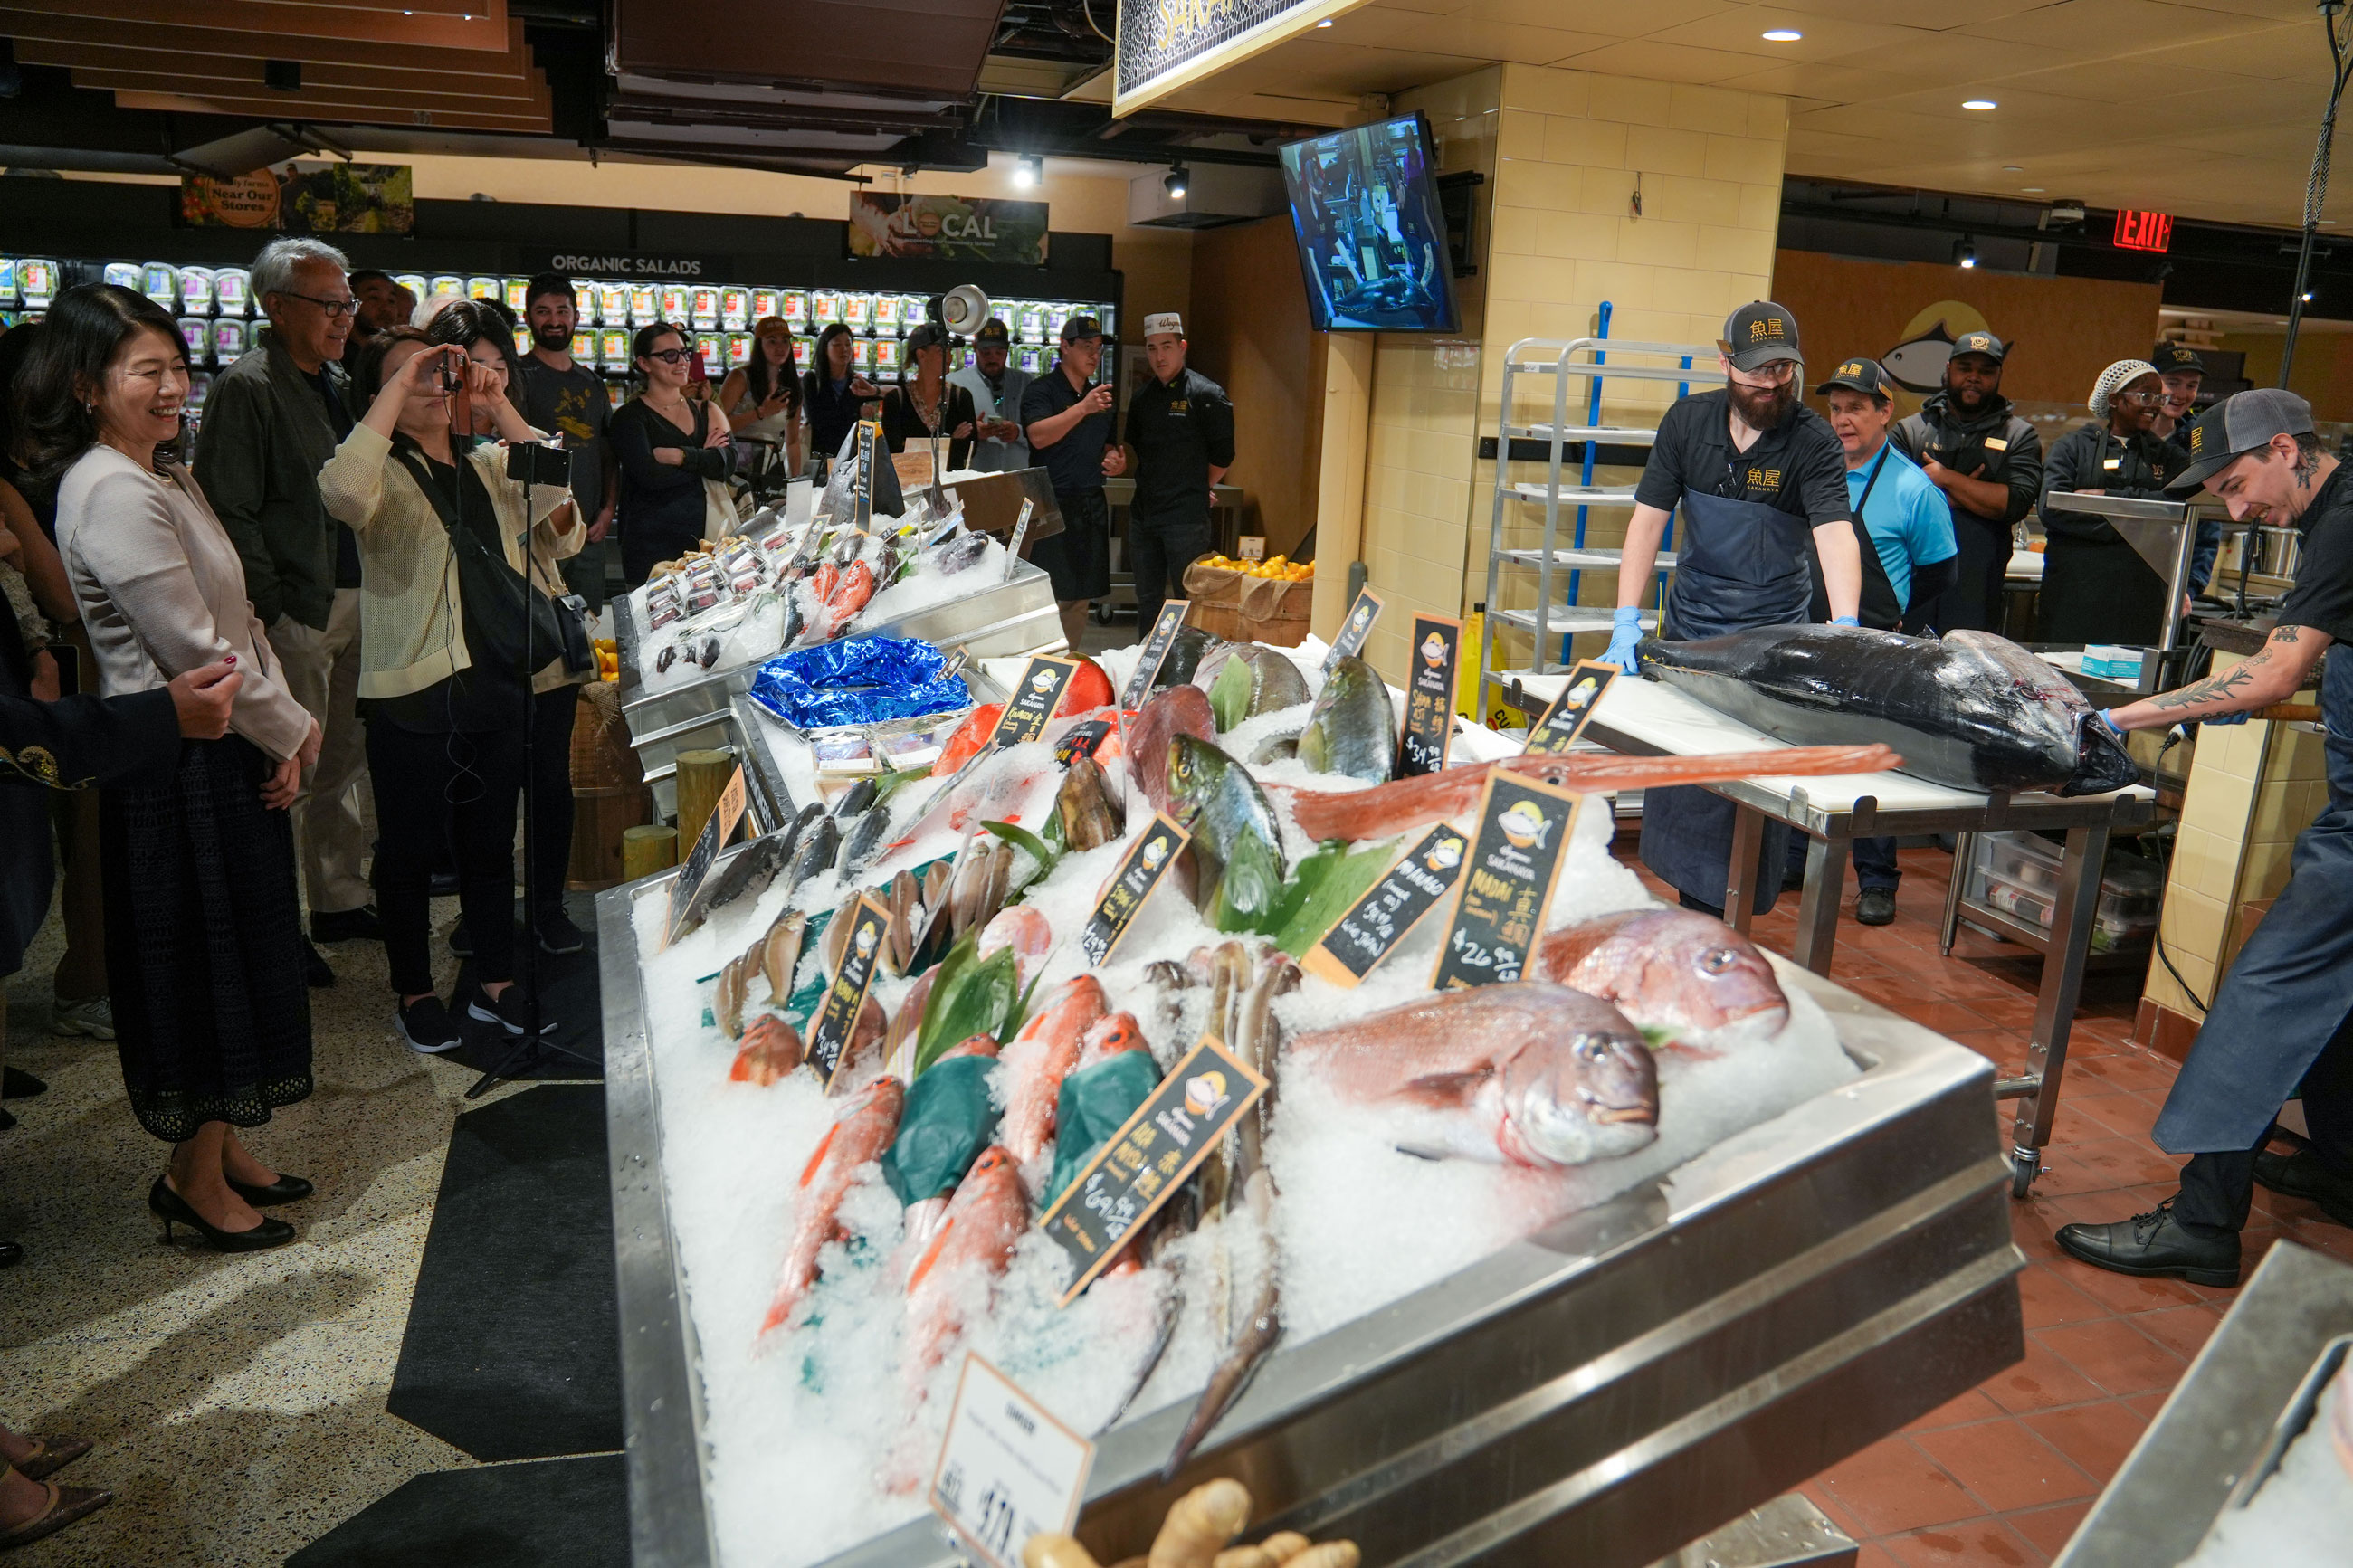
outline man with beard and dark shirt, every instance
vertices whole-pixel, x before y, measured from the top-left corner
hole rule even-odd
[[[978,436],[969,458],[972,468],[987,472],[1012,472],[1030,466],[1030,454],[1018,420],[1023,397],[1034,376],[1010,363],[1010,334],[1004,321],[991,317],[976,333],[973,343],[974,363],[949,375],[949,384],[971,392],[978,416]]]
[[[2201,356],[2185,343],[2170,342],[2158,344],[2149,361],[2159,372],[2163,397],[2157,417],[2151,422],[2151,432],[2186,454],[2189,432],[2206,371]],[[2223,535],[2220,521],[2200,521],[2188,584],[2190,594],[2203,594],[2211,581]]]
[[[2000,393],[2006,346],[1990,331],[1970,331],[1956,342],[1944,371],[1944,391],[1928,398],[1921,412],[1898,422],[1892,439],[1945,494],[1952,511],[1957,552],[1957,579],[1925,618],[1938,629],[1995,630],[2002,616],[2004,576],[2013,551],[2013,528],[2040,500],[2044,468],[2042,438]]]
[[[578,553],[559,563],[568,587],[586,600],[593,611],[601,611],[605,598],[606,545],[617,496],[617,458],[604,433],[612,414],[609,390],[600,374],[575,363],[569,352],[577,319],[577,301],[570,280],[561,274],[544,273],[531,278],[526,287],[525,318],[532,339],[532,351],[522,358],[518,405],[527,423],[539,431],[561,435],[567,448],[588,450],[590,456],[574,460],[574,495],[581,514],[588,519],[586,540]]]
[[[1690,641],[1759,627],[1802,625],[1810,620],[1812,577],[1806,548],[1810,537],[1821,565],[1828,606],[1835,625],[1857,627],[1863,572],[1841,444],[1826,421],[1800,403],[1799,326],[1783,306],[1757,300],[1732,313],[1719,346],[1725,387],[1687,396],[1665,412],[1639,485],[1620,565],[1613,635],[1605,659],[1637,672],[1641,606],[1650,589],[1662,539],[1676,507],[1682,508],[1675,574],[1666,598],[1664,636]],[[1678,890],[1683,906],[1717,914],[1728,883],[1735,810],[1731,801],[1698,787],[1647,791],[1641,842],[1642,862]],[[1770,910],[1780,890],[1788,828],[1768,823],[1753,875],[1756,913]]]

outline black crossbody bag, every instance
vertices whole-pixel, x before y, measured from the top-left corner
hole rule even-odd
[[[584,620],[585,604],[575,595],[558,599],[534,590],[529,581],[509,563],[502,552],[493,552],[459,517],[453,498],[444,496],[416,453],[403,447],[397,454],[434,509],[448,535],[458,567],[461,595],[475,607],[477,624],[490,647],[481,650],[484,659],[510,671],[522,670],[527,659],[539,658],[529,673],[535,675],[546,657],[560,656],[568,675],[593,669],[596,663]]]

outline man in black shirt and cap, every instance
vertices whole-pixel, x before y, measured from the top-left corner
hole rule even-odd
[[[1224,389],[1186,365],[1187,347],[1179,315],[1172,312],[1148,315],[1144,321],[1145,347],[1154,379],[1133,396],[1125,416],[1124,442],[1136,452],[1136,479],[1129,524],[1130,556],[1138,604],[1139,637],[1148,633],[1170,591],[1182,594],[1184,571],[1213,547],[1209,517],[1214,489],[1233,463],[1234,414]]]
[[[2330,647],[2353,641],[2353,471],[2327,453],[2305,399],[2281,389],[2242,391],[2209,410],[2189,430],[2189,464],[2166,488],[2181,500],[2200,488],[2226,503],[2234,521],[2296,526],[2305,542],[2300,568],[2263,647],[2240,663],[2182,689],[2108,710],[2101,720],[2118,731],[2168,727],[2177,722],[2234,723],[2306,688],[2324,650],[2329,653],[2319,684],[2326,740],[2327,804],[2295,844],[2292,876],[2232,963],[2151,1132],[2159,1148],[2188,1156],[2178,1192],[2148,1212],[2108,1224],[2067,1224],[2054,1238],[2073,1258],[2129,1276],[2176,1276],[2209,1288],[2236,1286],[2253,1184],[2316,1204],[2332,1221],[2353,1226],[2353,661]],[[2289,1156],[2266,1151],[2275,1116],[2290,1095],[2300,1094],[2310,1146]]]
[[[1108,509],[1103,481],[1124,471],[1124,453],[1113,441],[1113,394],[1109,384],[1091,385],[1103,358],[1103,336],[1099,322],[1092,315],[1073,315],[1062,328],[1058,364],[1024,390],[1019,416],[1027,441],[1052,484],[1064,525],[1062,533],[1035,542],[1029,559],[1049,574],[1069,647],[1080,648],[1090,603],[1110,594]]]
[[[1954,344],[1944,371],[1944,391],[1930,397],[1921,411],[1900,421],[1892,435],[1896,445],[1944,491],[1952,510],[1957,552],[1957,580],[1926,618],[1938,629],[1995,630],[2002,617],[2004,576],[2013,551],[2013,528],[2038,502],[2044,475],[2042,437],[2000,393],[2007,346],[1989,331],[1965,332]]]
[[[2150,425],[2151,433],[2171,445],[2186,450],[2194,408],[2207,369],[2197,351],[2181,342],[2158,343],[2149,361],[2159,371],[2162,397],[2158,413]],[[2192,595],[2203,593],[2211,578],[2222,536],[2221,523],[2204,520],[2199,523],[2188,586]]]
[[[1648,595],[1662,540],[1678,504],[1682,511],[1675,575],[1665,604],[1665,635],[1683,641],[1810,620],[1812,576],[1806,550],[1810,537],[1818,554],[1833,623],[1856,627],[1863,572],[1841,442],[1825,420],[1799,402],[1801,351],[1795,319],[1778,304],[1757,300],[1733,312],[1718,347],[1726,386],[1683,398],[1663,416],[1635,496],[1620,566],[1614,630],[1605,659],[1635,672],[1641,603]],[[1646,791],[1640,853],[1645,865],[1679,890],[1683,906],[1719,913],[1728,882],[1735,808],[1730,801],[1699,787]],[[1753,878],[1756,913],[1769,910],[1780,891],[1788,829],[1768,823]]]

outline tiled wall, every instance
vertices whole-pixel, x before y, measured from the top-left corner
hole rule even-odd
[[[1507,64],[1397,97],[1394,109],[1426,112],[1441,142],[1440,171],[1474,167],[1487,175],[1480,277],[1464,280],[1465,331],[1462,342],[1385,334],[1378,342],[1367,468],[1364,552],[1370,582],[1389,595],[1390,610],[1370,650],[1377,667],[1397,679],[1414,607],[1456,616],[1486,594],[1486,548],[1493,506],[1493,464],[1476,459],[1477,439],[1496,428],[1504,351],[1523,337],[1572,338],[1591,334],[1599,303],[1611,301],[1615,339],[1712,344],[1728,310],[1767,293],[1773,265],[1788,112],[1779,97]],[[1605,383],[1604,421],[1650,424],[1674,392],[1670,385]],[[1535,543],[1542,511],[1514,502],[1505,510],[1514,545]],[[1624,512],[1596,510],[1588,527],[1588,544],[1613,545],[1622,535]],[[1511,573],[1501,603],[1519,608],[1534,602],[1533,574]],[[1579,598],[1591,605],[1614,603],[1614,579],[1587,574]],[[1498,664],[1524,666],[1531,650],[1524,636],[1503,643]],[[1716,380],[1712,359],[1702,361],[1697,385]],[[1630,483],[1632,473],[1605,470],[1599,479]],[[1523,422],[1541,416],[1525,401],[1514,416]],[[1639,184],[1643,216],[1630,213]]]
[[[2189,780],[2159,931],[2179,981],[2160,963],[2152,963],[2144,1000],[2169,1013],[2198,1021],[2202,1013],[2185,987],[2208,1003],[2245,935],[2244,906],[2273,900],[2288,880],[2294,839],[2323,809],[2327,796],[2323,739],[2281,723],[2252,721],[2243,726],[2203,727]]]

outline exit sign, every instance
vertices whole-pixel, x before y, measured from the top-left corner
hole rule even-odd
[[[2117,247],[2149,252],[2163,253],[2168,250],[2173,221],[2172,216],[2161,212],[2120,210],[2116,214],[2114,242]]]

